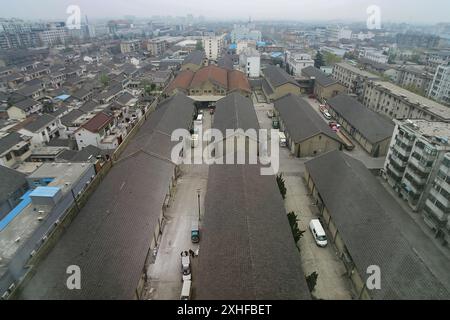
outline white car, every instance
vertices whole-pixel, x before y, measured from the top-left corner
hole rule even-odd
[[[327,245],[327,237],[325,232],[319,220],[318,219],[314,219],[310,221],[309,227],[312,234],[316,243],[319,247],[326,247]]]
[[[332,118],[331,114],[327,111],[324,111],[323,114],[324,117],[328,120],[332,119]]]

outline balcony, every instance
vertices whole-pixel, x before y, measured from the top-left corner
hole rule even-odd
[[[427,174],[431,172],[432,166],[432,162],[428,162],[428,163],[421,160],[420,162],[416,157],[412,156],[409,161],[409,165],[411,165],[415,168],[414,169],[418,170],[423,173]]]
[[[394,154],[392,152],[389,159],[396,164],[401,167],[405,168],[407,166],[407,162],[403,161],[397,156]]]
[[[430,191],[431,196],[439,202],[441,207],[441,210],[446,213],[450,213],[450,200],[448,199],[437,190],[434,188],[433,187]]]
[[[388,170],[392,172],[395,177],[401,179],[403,177],[404,171],[404,167],[403,170],[402,170],[395,165],[392,164],[392,163],[388,165]]]
[[[428,175],[423,175],[425,174],[418,172],[420,171],[415,171],[408,167],[408,168],[406,171],[405,177],[409,180],[417,186],[415,187],[422,187],[426,184],[428,177]],[[412,180],[410,179],[411,177],[412,179]]]
[[[398,134],[396,137],[397,140],[402,143],[406,145],[407,146],[412,147],[414,142],[414,139],[410,140],[408,139],[403,135]]]
[[[393,149],[401,155],[405,157],[409,157],[410,153],[411,153],[412,147],[405,146],[403,143],[396,143],[395,145],[394,143]]]
[[[424,212],[428,213],[429,217],[436,221],[439,225],[444,225],[447,220],[448,215],[439,208],[429,199],[427,199],[425,203]]]

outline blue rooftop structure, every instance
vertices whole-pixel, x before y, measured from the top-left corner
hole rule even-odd
[[[46,197],[53,198],[60,190],[60,188],[58,187],[38,187],[32,191],[30,195],[30,197]]]
[[[21,213],[23,209],[27,207],[31,202],[30,194],[32,193],[32,190],[28,190],[21,198],[21,202],[3,218],[0,222],[0,231],[2,231],[15,217]]]
[[[231,45],[230,43],[229,49],[232,50],[236,50],[237,48],[237,44],[232,43]]]
[[[274,58],[278,58],[283,56],[283,53],[281,52],[273,52],[272,54],[271,52],[271,57]]]
[[[266,46],[266,42],[262,41],[258,41],[257,44],[258,47],[265,47]]]
[[[64,95],[61,95],[54,98],[62,101],[68,100],[67,99],[71,96],[67,94],[66,94],[62,94]]]

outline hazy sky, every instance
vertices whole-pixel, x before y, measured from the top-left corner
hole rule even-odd
[[[149,17],[153,15],[162,15],[183,16],[190,14],[197,16],[202,15],[207,18],[222,19],[248,19],[249,15],[254,20],[296,20],[300,21],[317,20],[340,20],[367,21],[366,9],[371,5],[378,5],[381,9],[381,15],[382,21],[408,22],[427,23],[450,22],[450,0],[444,0],[306,0],[0,0],[0,17],[15,17],[27,19],[60,19],[65,20],[67,7],[72,4],[79,5],[83,15],[93,18],[112,17],[122,17],[126,15],[132,15],[138,17]]]

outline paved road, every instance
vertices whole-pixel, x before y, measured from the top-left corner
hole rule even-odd
[[[314,294],[318,299],[335,299],[339,300],[352,299],[351,285],[348,279],[345,275],[345,268],[332,246],[324,248],[319,248],[316,244],[308,228],[308,224],[311,219],[316,217],[315,208],[312,204],[313,201],[308,194],[303,178],[304,174],[304,162],[309,159],[299,159],[292,156],[287,148],[280,149],[280,172],[282,172],[286,182],[287,194],[285,204],[287,212],[295,211],[299,219],[299,228],[306,231],[298,244],[301,250],[300,256],[304,273],[308,275],[314,272],[319,274]],[[261,128],[269,129],[271,126],[271,119],[267,117],[267,110],[273,110],[273,105],[269,104],[256,104],[255,108]]]
[[[191,221],[199,219],[198,210],[197,188],[201,190],[200,204],[201,208],[201,215],[204,215],[204,199],[206,191],[207,182],[209,167],[203,164],[181,165],[181,175],[177,182],[176,189],[169,208],[166,213],[166,221],[155,262],[148,270],[149,281],[147,299],[158,300],[179,300],[182,287],[181,272],[181,261],[180,252],[191,249],[196,251],[200,246],[191,243],[190,237],[191,227]],[[211,116],[205,111],[203,125],[204,130],[210,128],[211,120]],[[195,287],[196,267],[195,257],[191,264],[192,273],[193,287]]]

